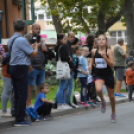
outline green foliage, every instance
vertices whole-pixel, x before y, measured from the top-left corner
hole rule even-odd
[[[51,62],[49,59],[48,64],[46,64],[45,71],[45,83],[47,83],[51,85],[55,85],[59,83],[58,82],[56,79],[56,61],[54,58]]]
[[[100,13],[105,16],[103,21],[106,23],[111,19],[115,17],[120,10],[123,2],[123,0],[40,0],[42,4],[42,6],[46,6],[46,5],[48,1],[51,2],[51,6],[56,7],[51,10],[51,15],[55,15],[59,14],[61,21],[64,20],[63,23],[64,32],[73,31],[74,31],[76,34],[78,30],[84,33],[88,33],[90,31],[94,29],[97,30],[97,27],[100,27],[99,21],[98,21]],[[88,9],[90,7],[91,7],[91,11],[90,13]],[[50,9],[48,6],[48,10],[50,13]],[[71,22],[69,19],[67,18],[71,18]]]

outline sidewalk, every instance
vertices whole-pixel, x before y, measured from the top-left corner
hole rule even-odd
[[[95,107],[91,106],[87,108],[83,107],[83,106],[76,109],[77,108],[73,109],[63,110],[58,110],[56,109],[57,110],[52,110],[52,116],[55,117],[66,115],[68,115],[74,113],[78,113],[83,111],[88,110],[99,108],[99,105],[98,105]],[[0,116],[0,129],[6,128],[13,127],[14,122],[14,118],[12,117],[2,117]],[[127,93],[121,93],[127,97],[116,97],[116,104],[118,104],[128,102],[128,97]],[[107,101],[107,106],[111,105],[110,104],[109,101]],[[0,114],[1,116],[2,111],[0,109]],[[133,93],[133,97],[134,99],[134,95]],[[7,111],[10,112],[10,110]]]

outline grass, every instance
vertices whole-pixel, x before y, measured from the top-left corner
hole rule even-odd
[[[58,88],[60,86],[56,85],[52,85],[54,86],[50,86],[50,90],[49,94],[46,95],[47,99],[49,100],[53,100],[53,102]],[[80,91],[81,86],[79,81],[77,79],[76,84],[75,91],[81,92]],[[34,94],[32,98],[34,99],[31,100],[32,104],[34,104],[36,100],[35,97],[36,99],[35,91]],[[7,107],[8,108],[10,108],[11,105],[9,101],[8,100]],[[121,92],[126,92],[126,89],[121,89]],[[0,102],[0,109],[2,109],[1,100]]]

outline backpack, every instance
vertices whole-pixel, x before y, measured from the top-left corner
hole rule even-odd
[[[27,115],[29,115],[30,116],[32,121],[35,121],[37,119],[38,115],[37,111],[33,108],[31,106],[30,108],[26,108]]]

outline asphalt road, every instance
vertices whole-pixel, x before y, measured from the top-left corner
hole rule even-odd
[[[111,111],[110,107],[107,107],[107,112],[104,114],[103,115],[100,111],[100,109],[91,110],[73,114],[65,116],[61,116],[53,119],[54,120],[49,121],[37,122],[32,124],[32,126],[28,127],[15,127],[7,129],[1,130],[0,129],[0,134],[134,134],[134,103],[124,103],[126,104],[121,104],[117,105],[116,112],[117,110],[117,122],[115,123],[111,123],[110,121],[110,117]]]

